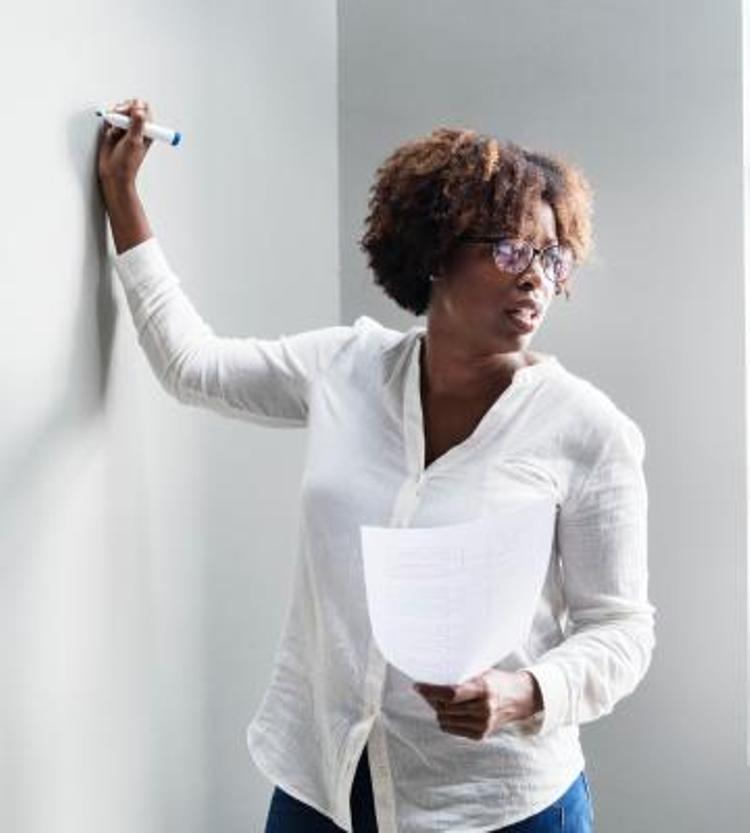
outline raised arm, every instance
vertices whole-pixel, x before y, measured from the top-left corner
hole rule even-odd
[[[102,192],[112,228],[116,251],[114,264],[125,291],[139,341],[159,381],[168,392],[184,403],[203,406],[226,415],[278,427],[304,426],[307,422],[310,385],[315,377],[324,371],[336,351],[354,336],[356,326],[333,326],[270,339],[250,337],[218,337],[195,310],[152,232],[135,186],[136,174],[152,142],[142,134],[143,123],[154,118],[146,101],[131,99],[114,107],[133,119],[128,131],[104,125],[100,138],[98,172]]]
[[[558,515],[557,538],[569,615],[564,641],[542,654],[537,661],[523,669],[535,676],[541,692],[542,710],[525,723],[524,732],[544,734],[560,726],[587,723],[611,712],[618,701],[633,692],[647,671],[655,644],[654,627],[654,606],[648,601],[647,532],[647,489],[642,467],[645,451],[644,437],[635,422],[621,412],[600,442],[591,464],[586,467],[570,497],[563,501]]]
[[[154,371],[165,390],[184,403],[206,407],[222,414],[276,427],[300,427],[307,424],[309,391],[315,377],[324,372],[337,350],[356,334],[356,326],[336,325],[268,339],[252,337],[219,337],[200,316],[183,290],[156,238],[152,237],[114,257],[114,263],[122,283],[139,340]]]

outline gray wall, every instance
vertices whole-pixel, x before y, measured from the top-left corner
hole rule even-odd
[[[650,492],[651,596],[657,607],[657,647],[647,680],[611,716],[581,729],[601,833],[742,830],[750,813],[747,743],[746,536],[745,519],[740,2],[513,0],[329,2],[201,2],[43,2],[0,11],[3,189],[0,230],[0,651],[0,829],[27,832],[259,831],[271,790],[245,752],[245,727],[265,688],[288,597],[294,554],[304,432],[269,430],[183,406],[164,395],[138,346],[108,254],[112,247],[93,175],[96,105],[138,95],[151,101],[157,120],[184,130],[184,147],[154,146],[140,175],[141,192],[156,234],[195,305],[219,333],[274,336],[370,314],[398,328],[414,324],[374,287],[356,246],[374,167],[396,144],[443,123],[463,124],[568,154],[585,168],[598,192],[595,217],[600,263],[582,272],[572,301],[553,311],[535,345],[607,391],[645,429]],[[692,244],[708,238],[710,259]],[[231,132],[213,129],[231,114]]]
[[[304,431],[271,431],[180,405],[160,388],[137,344],[125,299],[107,256],[113,249],[94,177],[95,105],[138,96],[152,103],[156,120],[184,130],[184,146],[153,145],[140,175],[141,194],[154,230],[196,307],[220,334],[271,336],[329,324],[338,320],[336,25],[334,2],[126,2],[3,4],[0,20],[2,202],[0,228],[0,675],[0,830],[18,833],[144,833],[260,830],[271,787],[249,761],[244,730],[265,688],[291,582]]]
[[[650,671],[641,686],[609,716],[581,728],[601,833],[742,831],[750,814],[750,770],[745,759],[748,727],[743,316],[740,0],[712,3],[689,0],[508,0],[365,2],[340,3],[341,224],[343,321],[362,310],[395,326],[411,326],[415,319],[395,307],[370,280],[356,247],[373,170],[398,142],[428,133],[437,124],[460,124],[567,155],[585,169],[596,191],[595,226],[599,263],[580,272],[572,301],[558,300],[534,346],[557,355],[567,368],[597,384],[641,424],[647,440],[646,471],[650,492],[650,589],[657,612],[657,645]]]

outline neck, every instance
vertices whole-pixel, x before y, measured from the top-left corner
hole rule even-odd
[[[545,356],[525,349],[513,351],[498,351],[479,347],[475,344],[467,344],[428,329],[420,334],[419,359],[424,370],[422,377],[425,390],[433,394],[471,398],[492,395],[509,384],[516,370],[544,360]]]

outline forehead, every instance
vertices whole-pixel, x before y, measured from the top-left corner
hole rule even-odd
[[[538,200],[527,211],[522,220],[520,232],[523,237],[534,241],[538,244],[546,244],[557,239],[555,214],[550,204],[546,201]]]

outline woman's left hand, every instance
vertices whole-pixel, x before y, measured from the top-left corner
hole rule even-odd
[[[537,682],[530,673],[525,671],[511,672],[492,668],[458,685],[438,685],[426,683],[414,683],[414,688],[435,709],[439,725],[444,731],[477,740],[482,740],[496,732],[507,723],[528,718],[541,708],[541,700]]]

